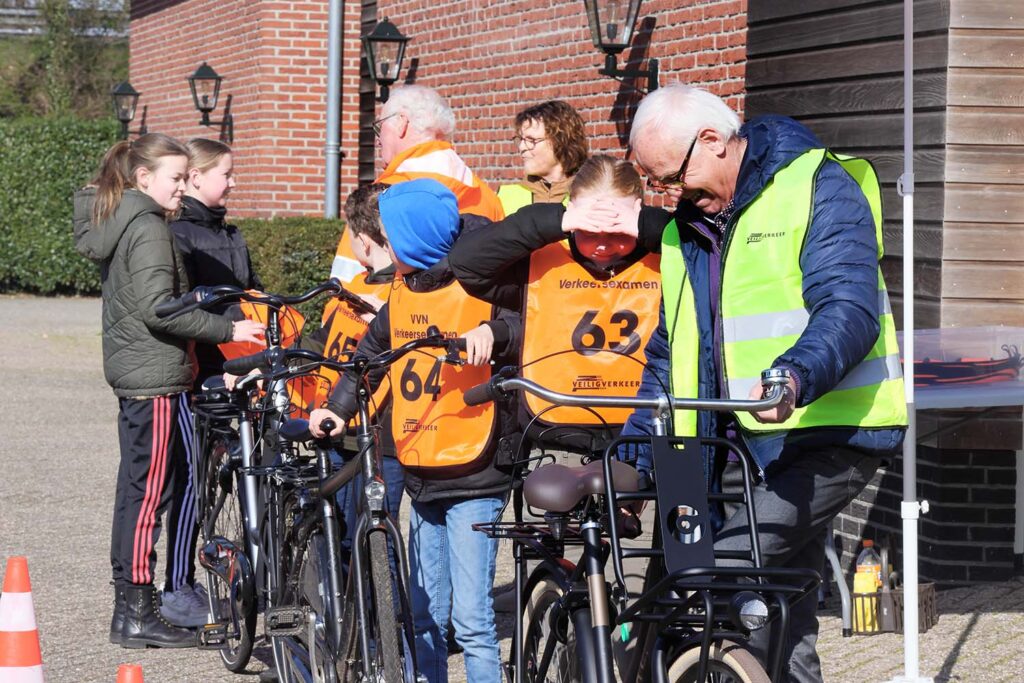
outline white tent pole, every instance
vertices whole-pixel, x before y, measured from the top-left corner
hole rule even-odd
[[[919,669],[918,565],[918,520],[922,509],[927,512],[927,503],[920,504],[917,499],[916,452],[916,418],[914,392],[915,325],[914,318],[914,191],[914,141],[913,116],[914,112],[913,81],[913,0],[904,0],[904,170],[899,182],[903,203],[903,347],[905,391],[908,416],[908,425],[903,448],[903,501],[901,507],[903,537],[904,615],[904,677],[895,680],[907,683],[923,683],[932,679],[921,679]]]

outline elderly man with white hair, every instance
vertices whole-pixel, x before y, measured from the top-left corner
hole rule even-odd
[[[386,167],[376,181],[390,185],[418,178],[429,178],[439,181],[455,194],[460,212],[479,215],[496,222],[505,217],[498,195],[473,172],[456,152],[450,141],[455,129],[455,116],[447,102],[433,89],[417,85],[406,85],[392,89],[389,100],[382,106],[381,116],[372,124],[381,158]],[[362,270],[352,252],[346,235],[339,243],[331,275],[346,282]]]
[[[881,213],[879,183],[869,162],[834,154],[802,124],[781,116],[758,117],[742,125],[738,116],[719,97],[693,87],[674,84],[645,97],[632,123],[631,145],[651,187],[666,192],[673,205],[672,221],[640,219],[641,242],[662,244],[663,318],[646,349],[650,365],[640,393],[656,394],[669,385],[677,396],[759,398],[761,370],[781,367],[792,375],[781,405],[756,415],[699,413],[695,420],[677,420],[676,433],[738,438],[748,446],[763,475],[753,494],[765,564],[822,570],[825,538],[833,517],[861,492],[883,459],[894,454],[902,443],[907,419],[893,317],[878,265],[881,254]],[[816,596],[811,595],[793,607],[782,680],[801,682],[822,681],[817,652]],[[715,531],[715,552],[750,550],[745,511],[740,509]],[[623,433],[649,433],[648,416],[636,413]],[[756,631],[750,647],[763,657],[768,649],[767,634]],[[726,467],[724,482],[735,481],[735,463]]]

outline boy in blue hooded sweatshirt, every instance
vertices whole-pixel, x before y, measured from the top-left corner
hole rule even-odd
[[[412,501],[409,542],[412,605],[418,664],[431,683],[447,681],[446,629],[450,612],[457,642],[463,647],[468,680],[498,683],[501,679],[500,658],[490,590],[495,574],[497,542],[472,529],[472,524],[492,520],[502,507],[511,479],[513,457],[518,447],[514,405],[465,406],[461,393],[487,380],[494,370],[517,362],[520,331],[519,313],[491,305],[466,293],[453,274],[447,256],[459,235],[487,227],[489,220],[470,214],[459,216],[455,195],[441,184],[426,178],[393,185],[377,199],[383,232],[374,239],[389,250],[400,277],[357,348],[354,356],[369,358],[425,335],[428,327],[436,324],[445,336],[466,338],[466,364],[459,366],[438,362],[436,353],[415,352],[401,359],[390,369],[394,398],[392,425],[398,457],[406,472],[406,489]],[[324,418],[335,419],[338,434],[356,412],[356,377],[350,373],[341,378],[326,407],[312,412],[310,421],[315,433]],[[369,377],[372,387],[382,381],[383,371]]]

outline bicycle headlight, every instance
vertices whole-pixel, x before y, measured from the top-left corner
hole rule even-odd
[[[386,495],[386,488],[385,484],[379,481],[370,481],[365,488],[366,497],[371,501],[383,501]]]
[[[742,591],[735,594],[730,602],[730,617],[737,626],[750,631],[758,630],[766,625],[769,611],[767,603],[761,595],[751,591]]]

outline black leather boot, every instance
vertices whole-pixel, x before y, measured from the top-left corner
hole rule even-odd
[[[121,642],[122,648],[137,649],[148,647],[167,648],[179,648],[194,647],[197,641],[195,632],[188,629],[176,627],[164,620],[160,613],[155,586],[150,585],[125,584],[125,599],[126,607]]]
[[[126,607],[125,596],[125,584],[122,582],[113,582],[114,588],[114,610],[110,627],[109,642],[113,644],[121,644],[122,640],[122,633]]]

